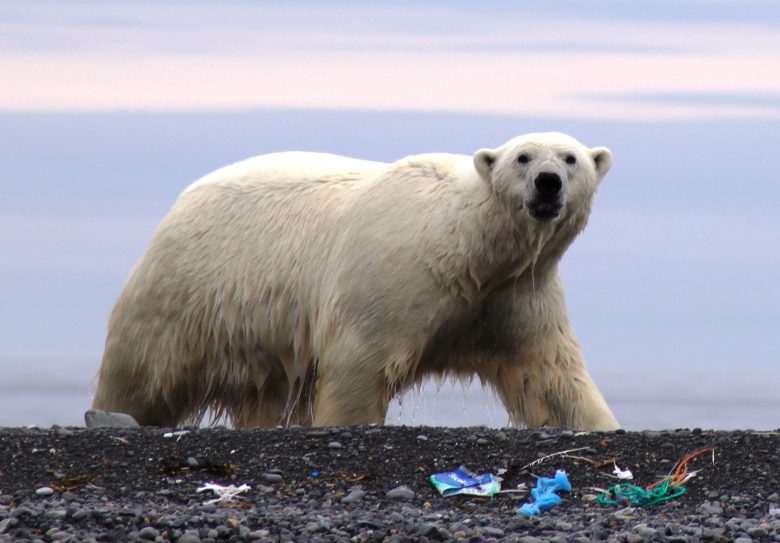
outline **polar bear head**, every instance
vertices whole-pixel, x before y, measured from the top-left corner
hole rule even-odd
[[[589,206],[598,185],[611,166],[611,152],[603,147],[589,148],[566,134],[551,132],[524,135],[513,139],[497,149],[483,149],[474,154],[474,165],[477,171],[516,219],[527,217],[538,223],[551,223],[574,213],[584,205]]]

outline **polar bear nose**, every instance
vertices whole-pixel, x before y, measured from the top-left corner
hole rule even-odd
[[[549,172],[543,172],[538,175],[534,181],[535,188],[543,198],[552,198],[558,195],[562,188],[562,180],[558,174]]]

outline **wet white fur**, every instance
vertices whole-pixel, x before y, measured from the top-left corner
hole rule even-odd
[[[568,317],[557,264],[566,248],[587,223],[594,192],[612,162],[608,149],[590,149],[561,133],[523,135],[496,149],[484,149],[471,156],[436,154],[413,156],[388,164],[313,153],[280,153],[253,158],[216,171],[186,189],[160,225],[144,255],[135,266],[111,314],[94,407],[133,414],[142,424],[171,425],[201,417],[208,408],[230,417],[237,426],[289,424],[339,425],[383,422],[390,398],[429,375],[477,376],[497,392],[515,423],[536,426],[547,424],[589,429],[613,429],[619,426],[588,373]],[[564,206],[558,219],[542,223],[530,217],[527,207],[535,175],[541,170],[558,172],[564,180]],[[521,151],[533,158],[526,166],[516,162]],[[573,167],[564,161],[570,153],[578,160]]]

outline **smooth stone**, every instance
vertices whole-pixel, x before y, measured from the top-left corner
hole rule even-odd
[[[709,502],[705,502],[698,507],[699,512],[706,515],[718,515],[722,513],[724,509],[717,504]]]
[[[283,479],[280,474],[276,473],[265,472],[260,475],[261,480],[268,483],[280,483]]]
[[[11,511],[11,517],[19,517],[19,518],[27,516],[35,516],[36,514],[34,511],[26,507],[21,506],[16,508]]]
[[[437,540],[441,540],[446,539],[445,535],[442,532],[442,528],[436,524],[428,523],[422,523],[417,530],[420,535],[424,536],[429,539]]]
[[[83,509],[79,509],[74,512],[71,517],[72,521],[78,522],[85,519],[90,516],[88,511]]]
[[[641,536],[649,539],[656,535],[656,529],[649,527],[645,525],[637,525],[634,530]]]
[[[138,534],[140,538],[148,540],[153,541],[160,535],[158,530],[150,526],[147,526],[140,530]]]
[[[402,485],[391,490],[386,493],[386,497],[390,499],[405,500],[412,499],[415,495],[414,491],[406,485]]]
[[[87,428],[116,427],[130,428],[131,427],[139,427],[138,422],[130,415],[123,413],[118,413],[92,409],[85,412],[85,423]]]
[[[389,517],[389,520],[393,523],[397,523],[402,522],[406,519],[405,518],[404,516],[397,512],[392,512]]]
[[[51,495],[55,492],[54,491],[51,487],[47,486],[44,486],[39,488],[35,490],[36,495],[43,496],[47,496]]]
[[[343,448],[343,446],[340,442],[336,441],[333,441],[328,443],[328,448],[333,449],[339,449]]]
[[[499,538],[504,536],[505,533],[503,529],[491,527],[486,527],[482,529],[483,534],[491,537],[495,537]]]
[[[358,489],[353,490],[346,496],[341,499],[341,503],[353,503],[362,499],[366,495],[365,491]]]

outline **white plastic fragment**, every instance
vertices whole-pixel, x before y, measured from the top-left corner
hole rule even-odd
[[[166,438],[179,437],[187,434],[191,432],[188,430],[179,430],[181,431],[168,432],[163,434],[163,437]]]
[[[613,472],[615,476],[619,479],[624,480],[632,480],[633,476],[632,472],[628,469],[623,470],[616,465],[618,464],[614,464],[614,468]]]
[[[251,488],[248,484],[243,484],[239,486],[233,485],[224,486],[216,483],[207,483],[200,487],[195,491],[199,493],[207,490],[211,490],[218,497],[214,499],[206,501],[205,504],[223,503],[232,501],[236,496],[249,490]]]

